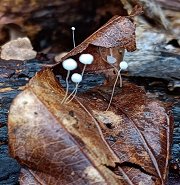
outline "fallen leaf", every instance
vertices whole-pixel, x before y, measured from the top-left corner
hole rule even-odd
[[[94,61],[92,65],[88,65],[86,69],[86,72],[104,72],[107,76],[107,69],[110,69],[119,68],[119,64],[122,60],[123,58],[124,50],[127,49],[127,51],[133,51],[136,49],[135,36],[135,25],[132,21],[130,17],[115,16],[109,20],[105,25],[100,28],[80,44],[73,49],[59,61],[61,62],[69,57],[73,57],[78,58],[80,54],[85,53],[89,53],[93,55],[94,59]],[[107,62],[107,57],[112,55],[117,61],[114,65],[112,65]],[[65,71],[62,71],[62,63],[60,63],[61,75],[66,76],[66,75]],[[79,67],[82,71],[83,66],[80,62]]]
[[[111,92],[107,86],[102,88],[97,89],[88,93],[87,92],[81,95],[81,102],[89,107],[93,110],[94,116],[103,126],[103,133],[106,140],[118,156],[121,164],[125,164],[123,169],[127,172],[129,178],[134,180],[130,183],[135,184],[141,181],[145,184],[151,184],[152,182],[156,184],[164,184],[167,176],[171,139],[173,128],[172,122],[167,114],[167,108],[164,104],[154,99],[148,97],[143,89],[131,84],[124,84],[122,89],[117,88],[109,111],[105,111],[108,105],[111,94]],[[143,171],[146,174],[142,174]]]
[[[88,53],[92,54],[94,58],[94,62],[90,65],[86,66],[85,74],[87,72],[100,73],[104,73],[108,80],[111,81],[111,77],[118,72],[119,68],[119,64],[123,59],[125,48],[128,51],[133,51],[136,49],[135,34],[135,25],[132,20],[133,17],[143,12],[141,6],[135,6],[130,15],[125,17],[119,16],[115,16],[110,19],[107,23],[91,35],[79,45],[73,49],[63,57],[61,58],[60,63],[54,67],[54,71],[58,70],[64,79],[65,79],[67,75],[67,71],[63,69],[62,65],[62,61],[70,57],[73,57],[78,60],[78,57],[83,53]],[[77,72],[82,72],[84,65],[79,62]],[[113,61],[114,60],[118,61],[113,64],[108,63],[108,57],[113,57]]]
[[[120,47],[129,51],[133,51],[136,49],[135,44],[135,26],[133,22],[127,17],[117,16],[115,16],[109,20],[105,25],[100,28],[79,45],[77,46],[66,55],[63,59],[76,55],[77,53],[81,53],[91,44],[95,46],[107,48],[118,47]]]
[[[86,93],[75,99],[68,104],[60,104],[65,94],[64,89],[60,86],[51,70],[47,69],[37,73],[30,82],[26,89],[20,94],[16,98],[11,106],[8,120],[9,144],[10,154],[19,161],[22,166],[20,184],[45,184],[49,185],[54,184],[114,184],[129,184],[141,184],[148,185],[155,184],[157,185],[165,183],[168,167],[169,154],[172,132],[172,124],[162,103],[156,100],[149,99],[141,88],[131,84],[124,84],[122,90],[117,89],[111,107],[109,111],[105,111],[107,105],[110,97],[109,93],[112,88],[107,86],[96,89]]]
[[[81,42],[85,38],[92,33],[105,22],[111,17],[118,14],[123,15],[127,15],[126,11],[123,7],[121,1],[111,1],[105,0],[95,1],[89,1],[88,3],[83,0],[70,0],[66,1],[58,0],[51,1],[47,0],[39,1],[41,0],[0,0],[0,32],[1,44],[6,43],[8,38],[8,34],[7,30],[4,34],[4,29],[6,29],[8,24],[13,24],[21,27],[36,47],[42,51],[42,50],[46,49],[41,42],[49,44],[46,47],[52,46],[51,51],[60,52],[64,51],[65,48],[70,48],[72,47],[70,35],[70,27],[76,24],[80,28],[78,32],[76,32],[78,35],[77,42]],[[87,12],[83,10],[88,8]]]
[[[142,185],[165,184],[168,170],[169,151],[171,142],[172,130],[172,123],[170,118],[167,113],[167,107],[158,101],[148,97],[143,89],[132,84],[125,83],[122,89],[116,88],[115,95],[110,108],[107,112],[106,110],[111,94],[112,84],[97,88],[80,95],[74,99],[69,103],[61,103],[65,94],[64,90],[57,81],[53,72],[61,67],[61,63],[52,68],[40,71],[36,75],[30,82],[22,93],[18,95],[11,106],[8,121],[9,143],[10,154],[19,161],[22,166],[20,181],[21,185],[30,184],[38,185],[41,184],[60,184],[64,185],[69,184],[105,184]],[[130,16],[134,16],[134,11],[129,17],[114,17],[106,24],[82,43],[67,54],[63,60],[69,57],[73,57],[77,58],[80,53],[92,53],[95,59],[94,63],[87,71],[99,72],[103,71],[108,74],[108,68],[115,68],[106,62],[106,57],[112,52],[114,57],[118,60],[117,66],[122,58],[124,48],[132,52],[135,48],[135,28]],[[82,70],[82,64],[78,67]]]
[[[62,105],[61,102],[65,91],[61,89],[50,70],[46,70],[37,74],[30,83],[26,90],[15,99],[10,111],[9,120],[9,144],[11,155],[17,159],[22,164],[26,165],[34,173],[30,173],[37,179],[44,180],[46,184],[67,184],[74,181],[78,184],[85,184],[98,182],[102,184],[106,181],[107,176],[110,176],[110,180],[116,184],[117,178],[106,166],[115,166],[115,162],[119,162],[117,157],[107,144],[100,133],[100,129],[95,119],[80,105],[76,103],[71,103],[72,107],[68,105]],[[88,169],[91,169],[95,173],[94,181],[90,174],[86,174]],[[16,115],[20,115],[17,111],[21,112],[20,118]]]

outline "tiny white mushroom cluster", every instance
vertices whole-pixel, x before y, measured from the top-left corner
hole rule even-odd
[[[81,74],[75,73],[73,73],[71,77],[71,81],[75,83],[75,87],[74,89],[68,97],[69,81],[70,71],[75,70],[77,67],[78,66],[76,61],[74,59],[70,58],[63,61],[62,65],[65,70],[67,70],[66,83],[66,92],[64,97],[62,101],[62,103],[68,103],[76,96],[78,88],[79,83],[82,81],[85,70],[87,66],[92,64],[94,60],[94,57],[90,54],[81,54],[79,58],[79,62],[83,64],[84,64],[83,70],[82,70]],[[120,78],[120,87],[122,87],[122,82],[121,73],[120,75],[121,70],[125,70],[129,67],[128,66],[127,62],[124,61],[120,62],[119,66],[119,70],[114,64],[118,61],[117,60],[113,55],[113,51],[111,47],[109,50],[110,51],[110,55],[107,55],[106,59],[103,58],[100,50],[99,49],[102,59],[112,66],[116,70],[117,74],[117,76],[114,83],[110,99],[108,106],[106,110],[107,111],[110,107],[113,97],[118,78]],[[75,32],[75,27],[71,27],[73,40],[73,45],[75,48],[75,37],[74,30]]]
[[[72,82],[74,82],[76,84],[74,89],[68,97],[69,85],[69,81],[70,71],[74,70],[76,69],[78,65],[76,61],[75,60],[71,58],[67,59],[62,62],[62,65],[65,70],[67,70],[66,83],[66,92],[64,97],[61,103],[65,103],[66,102],[68,103],[76,96],[79,83],[82,81],[85,70],[87,65],[93,64],[92,63],[95,58],[90,54],[81,54],[79,58],[79,60],[84,66],[81,74],[77,73],[73,73],[71,77]]]

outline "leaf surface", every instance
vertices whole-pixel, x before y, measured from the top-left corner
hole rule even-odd
[[[147,185],[156,184],[164,184],[166,179],[169,155],[170,140],[172,131],[172,125],[161,102],[149,99],[145,93],[141,88],[131,84],[125,84],[122,90],[117,89],[112,105],[109,111],[105,111],[109,99],[111,86],[102,87],[91,91],[81,95],[68,104],[60,104],[65,94],[63,88],[59,85],[50,69],[47,69],[40,72],[32,79],[27,87],[14,101],[10,110],[8,123],[10,152],[12,156],[18,160],[23,167],[20,180],[21,184],[27,184],[31,183],[36,185],[43,184],[109,184],[143,184]]]
[[[160,184],[165,182],[168,168],[168,165],[170,146],[173,127],[172,122],[167,114],[167,105],[148,97],[143,89],[131,84],[125,84],[121,90],[117,88],[109,111],[105,111],[111,95],[111,91],[107,87],[96,89],[95,91],[83,94],[82,103],[91,107],[92,107],[95,118],[100,122],[103,129],[103,134],[108,143],[118,156],[121,164],[125,164],[125,171],[127,171],[129,176],[133,179],[132,183],[135,183],[138,178],[134,178],[138,174],[140,175],[139,182],[142,177],[142,173],[137,172],[137,168],[142,172],[144,171],[146,175],[150,175],[155,178],[154,183]],[[150,182],[146,182],[147,178],[144,182],[144,184],[151,184]],[[128,168],[127,166],[136,168],[136,170],[132,168]]]
[[[123,60],[124,50],[127,49],[127,51],[133,51],[136,49],[135,34],[135,25],[131,19],[131,17],[114,16],[114,17],[110,19],[107,23],[96,31],[80,44],[73,49],[63,57],[62,58],[59,65],[60,65],[61,75],[65,74],[64,75],[64,79],[66,75],[64,70],[63,72],[62,64],[61,62],[66,59],[70,57],[74,57],[78,60],[79,55],[83,53],[89,53],[93,55],[94,59],[94,61],[92,65],[90,65],[86,66],[86,71],[84,72],[103,72],[107,75],[107,69],[110,69],[119,68],[119,63]],[[110,65],[107,61],[107,56],[113,56],[116,60],[117,61],[114,65]],[[79,65],[79,69],[82,70],[84,66],[80,62]]]
[[[78,184],[106,184],[105,176],[112,173],[105,165],[110,166],[115,166],[115,162],[118,161],[118,157],[113,152],[99,133],[100,129],[95,119],[90,115],[77,103],[72,102],[71,106],[67,105],[62,106],[61,102],[64,95],[64,91],[58,84],[55,79],[51,70],[46,70],[37,74],[31,82],[26,90],[16,98],[11,108],[11,112],[9,118],[9,138],[11,154],[14,157],[30,169],[29,173],[35,177],[35,179],[40,178],[43,183],[48,184],[75,184],[75,182]],[[113,182],[119,181],[112,175],[110,175]],[[97,144],[100,147],[96,148]]]

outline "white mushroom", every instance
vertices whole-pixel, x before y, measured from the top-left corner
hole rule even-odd
[[[75,27],[71,27],[73,39],[73,45],[75,49],[75,36],[74,31],[75,33]]]
[[[71,76],[71,80],[76,84],[74,89],[71,94],[67,97],[65,101],[68,103],[71,101],[72,101],[72,99],[76,96],[79,83],[82,81],[82,75],[77,73],[75,73]],[[72,97],[68,102],[67,100],[72,96]]]
[[[116,79],[115,80],[112,91],[110,100],[107,108],[106,111],[109,109],[112,101],[115,89],[118,79],[119,76],[120,78],[120,87],[122,87],[122,82],[121,73],[120,75],[121,70],[125,70],[129,67],[128,66],[127,62],[123,61],[121,63],[120,61],[119,68]]]
[[[64,97],[61,103],[65,103],[64,102],[68,94],[69,84],[68,80],[69,80],[70,71],[71,71],[77,68],[77,63],[74,59],[70,58],[65,60],[62,62],[63,69],[64,68],[66,71],[67,69],[66,84],[66,92]]]

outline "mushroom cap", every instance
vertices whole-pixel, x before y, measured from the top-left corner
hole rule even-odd
[[[122,62],[121,61],[119,65],[120,69],[125,70],[129,67],[128,66],[127,62],[123,61]]]
[[[84,64],[86,65],[87,64],[92,64],[92,63],[94,59],[93,55],[89,54],[81,54],[79,58],[79,61]]]
[[[107,62],[111,64],[117,63],[115,62],[117,61],[116,58],[110,55],[108,55],[107,58]]]
[[[74,59],[70,58],[65,60],[62,62],[62,64],[63,68],[69,71],[73,70],[77,68],[77,63]]]
[[[77,73],[73,73],[75,74],[72,74],[71,79],[74,83],[78,83],[82,81],[82,75]]]

